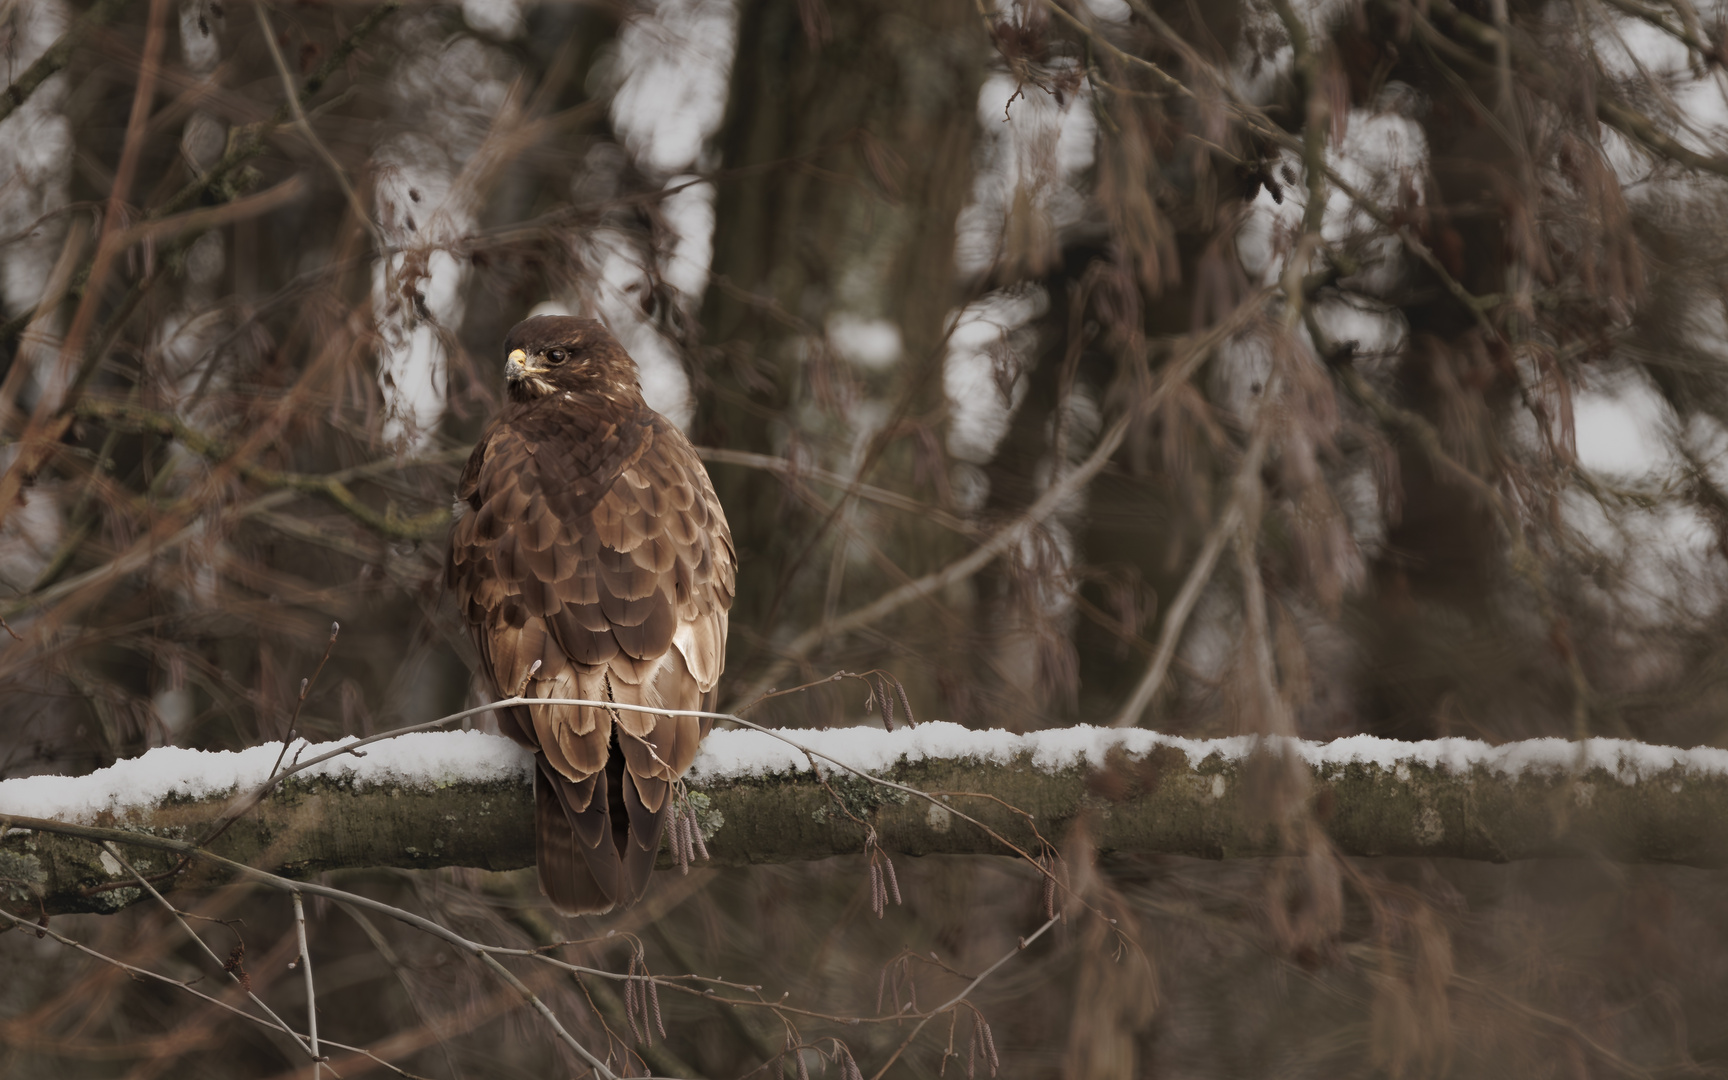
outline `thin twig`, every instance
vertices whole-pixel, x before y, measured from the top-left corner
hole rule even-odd
[[[932,1018],[957,1006],[971,994],[984,980],[1010,960],[1028,947],[1064,917],[1059,913],[1050,918],[1029,936],[1020,940],[1016,949],[1004,955],[978,975],[958,994],[941,1006],[926,1013],[908,1036],[870,1080],[880,1080]]]
[[[1135,425],[1179,385],[1187,380],[1214,349],[1232,337],[1258,315],[1269,290],[1261,290],[1244,300],[1226,319],[1202,333],[1181,339],[1175,357],[1170,361],[1157,388],[1122,414],[1110,427],[1087,458],[1046,490],[1032,506],[965,556],[858,609],[805,631],[781,649],[781,656],[741,698],[750,701],[772,690],[774,682],[822,643],[875,622],[897,610],[973,575],[1024,540],[1041,522],[1066,504],[1069,498],[1107,465]]]
[[[376,532],[395,539],[424,539],[439,535],[450,519],[450,512],[442,507],[414,518],[402,518],[392,513],[380,513],[363,503],[346,484],[341,474],[309,474],[275,470],[241,459],[238,449],[188,424],[179,417],[126,402],[98,399],[80,400],[73,414],[135,431],[171,438],[211,462],[232,467],[241,477],[268,487],[279,487],[322,496]]]
[[[804,479],[813,479],[833,487],[843,489],[861,498],[908,512],[966,536],[977,536],[981,531],[977,525],[938,507],[890,490],[855,481],[841,474],[815,466],[796,463],[781,457],[731,449],[700,446],[695,449],[699,457],[706,461],[758,469],[782,476],[790,485]]]
[[[1691,149],[1657,126],[1650,117],[1608,96],[1604,85],[1593,95],[1597,118],[1623,135],[1654,153],[1696,170],[1728,176],[1728,155],[1710,156]],[[1570,86],[1573,82],[1540,52],[1461,11],[1446,0],[1432,0],[1426,9],[1430,17],[1438,17],[1450,31],[1479,48],[1494,53],[1506,48],[1516,55],[1518,69],[1537,81],[1553,87]],[[1416,17],[1418,26],[1426,22],[1419,13]]]
[[[642,982],[645,976],[614,972],[564,961],[547,954],[546,948],[526,949],[489,945],[471,940],[427,918],[383,902],[315,883],[295,882],[200,849],[189,843],[149,834],[24,817],[0,817],[0,830],[14,827],[102,842],[167,851],[204,859],[280,891],[309,893],[326,897],[340,904],[378,912],[438,937],[471,953],[532,960],[567,972],[619,982]],[[782,1001],[761,999],[761,985],[740,983],[716,977],[689,974],[676,976],[648,976],[654,985],[728,1006],[764,1008],[774,1012],[844,1023],[900,1023],[913,1018],[934,1018],[942,1009],[925,1012],[899,1012],[879,1017],[849,1017],[786,1005]],[[711,989],[699,989],[686,983],[699,983],[757,994],[756,1000],[715,995]],[[321,1044],[351,1051],[356,1049],[324,1039]],[[561,942],[557,944],[580,944],[584,942]]]
[[[301,893],[295,892],[292,896],[300,964],[302,968],[307,1002],[308,1034],[311,1054],[314,1060],[313,1069],[313,1080],[320,1080],[322,1073],[322,1062],[317,1025],[317,1010],[313,974],[305,929],[305,917]]]
[[[312,128],[300,101],[300,91],[280,49],[268,14],[262,0],[255,0],[254,9],[268,51],[277,70],[285,91],[285,101],[291,111],[295,124],[299,127],[314,150],[332,173],[357,219],[372,237],[377,251],[381,256],[387,253],[388,245],[383,235],[364,207],[341,165]]]
[[[12,618],[23,612],[56,603],[85,589],[94,589],[141,569],[154,560],[215,527],[225,527],[256,514],[276,509],[302,495],[301,489],[283,488],[222,512],[214,522],[202,517],[159,539],[149,536],[142,538],[126,551],[80,575],[64,579],[42,591],[13,601],[0,610],[0,617]],[[403,462],[390,458],[371,462],[327,475],[328,480],[339,483],[411,467],[456,464],[466,459],[472,451],[468,447],[437,453],[415,461]]]
[[[188,993],[215,1007],[270,1030],[277,1030],[277,1025],[213,996],[198,990],[188,984],[151,970],[132,965],[94,949],[47,926],[36,923],[13,914],[0,907],[0,916],[8,920],[15,928],[45,935],[64,945],[104,963],[111,965],[135,977],[152,980]],[[363,1048],[326,1040],[325,1045],[367,1058],[376,1064],[408,1080],[423,1080]]]
[[[296,1032],[249,988],[239,974],[217,954],[187,922],[182,915],[121,853],[111,841],[103,840],[100,846],[137,880],[140,886],[165,908],[181,926],[192,940],[269,1019],[274,1027],[290,1036],[301,1051],[309,1054],[316,1060],[317,1053],[310,1043]]]
[[[1700,59],[1707,63],[1716,56],[1716,48],[1700,37],[1695,26],[1674,26],[1660,10],[1633,0],[1604,0],[1610,5],[1625,13],[1633,16],[1664,32],[1697,53]]]
[[[191,855],[225,868],[245,878],[283,892],[319,895],[382,913],[456,946],[480,959],[514,989],[549,1022],[560,1039],[593,1068],[601,1080],[618,1080],[617,1076],[570,1034],[537,996],[490,954],[495,953],[524,956],[538,955],[532,950],[504,950],[477,943],[433,920],[371,898],[313,882],[298,882],[215,854],[190,843],[169,838],[21,816],[0,817],[0,829],[14,827],[79,837],[99,843],[106,841]]]
[[[1218,559],[1225,545],[1241,529],[1245,505],[1253,489],[1260,484],[1259,469],[1269,440],[1270,426],[1266,419],[1267,407],[1262,405],[1259,417],[1232,483],[1230,496],[1222,514],[1210,530],[1163,622],[1152,661],[1127,701],[1112,722],[1115,727],[1136,726],[1162,686],[1185,626],[1204,588],[1210,581]]]
[[[28,446],[8,472],[9,476],[22,465],[34,469],[38,450],[28,445],[48,438],[56,438],[65,427],[51,423],[62,414],[63,398],[74,400],[110,342],[111,334],[105,331],[94,349],[84,349],[91,338],[109,274],[120,251],[115,239],[129,212],[129,196],[140,165],[166,38],[167,0],[152,0],[146,21],[145,36],[121,151],[102,215],[101,227],[81,298],[57,355],[49,382],[52,391],[41,394],[21,440]],[[121,321],[118,315],[107,324],[110,331]]]

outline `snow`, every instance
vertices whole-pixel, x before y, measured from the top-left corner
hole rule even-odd
[[[865,727],[786,732],[788,738],[854,768],[877,773],[905,759],[940,758],[972,759],[984,764],[1007,765],[1024,755],[1039,771],[1056,772],[1083,764],[1102,765],[1113,749],[1139,759],[1165,746],[1182,752],[1192,768],[1216,754],[1225,763],[1242,760],[1261,745],[1292,752],[1323,773],[1352,764],[1376,765],[1387,771],[1414,765],[1460,775],[1480,768],[1501,776],[1603,769],[1625,784],[1679,770],[1700,775],[1728,775],[1728,750],[1704,748],[1685,750],[1614,739],[1591,739],[1582,745],[1553,737],[1499,746],[1460,737],[1413,743],[1358,735],[1327,743],[1248,736],[1203,740],[1170,736],[1147,730],[1078,726],[1017,735],[1003,730],[972,730],[953,723],[931,722],[891,732]],[[752,731],[716,731],[705,741],[689,775],[694,783],[767,775],[808,767],[802,752],[769,734]]]
[[[1221,766],[1242,760],[1263,742],[1251,736],[1206,740],[1181,738],[1144,730],[1080,726],[1018,735],[1004,730],[973,730],[948,722],[930,722],[889,732],[871,727],[787,731],[785,736],[830,759],[867,772],[881,772],[903,760],[960,759],[996,766],[1026,761],[1040,771],[1057,772],[1084,764],[1101,765],[1113,749],[1139,759],[1164,746],[1182,752],[1193,767],[1216,755]],[[1660,777],[1728,775],[1728,750],[1701,748],[1687,750],[1612,739],[1592,739],[1582,744],[1551,738],[1495,746],[1475,740],[1454,738],[1412,743],[1356,735],[1326,744],[1292,739],[1267,740],[1327,774],[1352,764],[1375,765],[1403,779],[1413,765],[1460,776],[1478,770],[1505,777],[1603,770],[1625,785]],[[166,746],[82,777],[36,776],[0,781],[0,813],[78,821],[150,807],[168,799],[226,798],[263,784],[278,756],[279,743],[236,752],[206,752]],[[529,753],[506,738],[477,731],[416,733],[368,745],[364,757],[343,755],[299,773],[361,787],[440,786],[455,782],[526,781],[533,769]],[[688,778],[696,785],[807,770],[804,752],[765,732],[717,729],[704,742]],[[323,744],[298,743],[288,760],[307,760],[356,741],[352,738]]]
[[[81,777],[35,776],[0,781],[0,816],[14,814],[86,822],[105,812],[118,814],[129,808],[147,808],[170,798],[193,799],[228,797],[255,789],[268,778],[282,745],[271,743],[236,752],[211,752],[164,746]],[[304,770],[295,779],[321,778],[352,783],[356,788],[521,780],[531,775],[532,757],[509,739],[477,731],[414,733],[368,745],[363,756],[343,755]],[[352,738],[321,744],[298,742],[282,764],[309,759],[357,741]]]

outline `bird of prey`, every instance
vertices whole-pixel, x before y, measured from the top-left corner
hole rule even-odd
[[[481,656],[481,673],[497,696],[569,698],[671,709],[711,711],[723,665],[736,561],[727,522],[702,462],[683,433],[642,399],[636,363],[602,324],[587,318],[540,316],[517,324],[505,338],[506,403],[479,441],[459,480],[458,495],[465,508],[451,530],[445,575]],[[567,913],[602,912],[641,897],[672,810],[672,785],[687,769],[712,720],[598,706],[532,705],[511,707],[499,714],[503,731],[536,751],[536,856],[542,891]]]

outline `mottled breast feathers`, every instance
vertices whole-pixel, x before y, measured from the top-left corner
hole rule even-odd
[[[482,672],[497,695],[584,699],[670,709],[711,710],[723,665],[735,562],[729,530],[706,472],[690,443],[675,426],[643,403],[631,379],[629,385],[602,384],[510,402],[481,439],[461,477],[457,494],[466,507],[451,533],[446,576],[482,658]],[[505,732],[539,751],[537,827],[542,888],[567,911],[597,911],[638,898],[651,868],[671,806],[670,787],[688,767],[711,721],[607,707],[548,705],[513,708],[500,722]]]

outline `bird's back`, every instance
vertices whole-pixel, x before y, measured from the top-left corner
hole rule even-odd
[[[451,530],[447,578],[481,654],[483,671],[496,695],[596,700],[617,706],[544,705],[511,708],[500,723],[507,733],[537,750],[537,840],[542,886],[559,907],[572,911],[602,910],[637,899],[646,883],[672,803],[672,786],[688,767],[711,721],[615,707],[633,705],[676,710],[710,710],[723,664],[735,559],[725,518],[702,463],[683,434],[634,395],[592,395],[569,391],[511,404],[487,430],[463,473],[458,492],[468,509]]]

